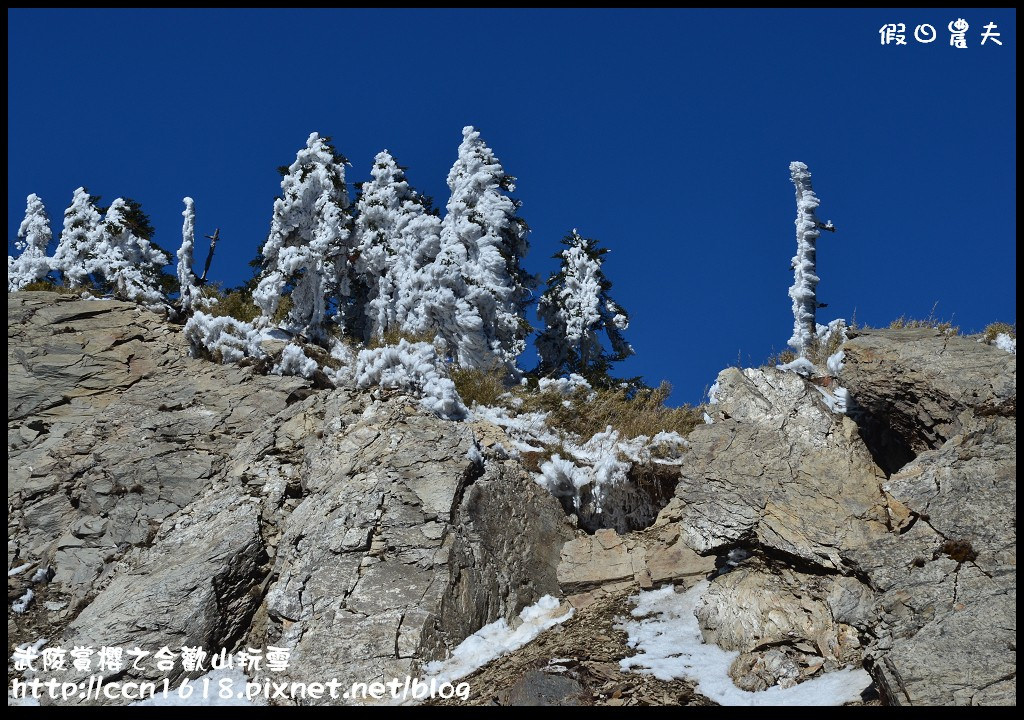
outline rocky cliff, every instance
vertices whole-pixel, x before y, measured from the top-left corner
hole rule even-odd
[[[580,531],[519,461],[498,451],[502,429],[483,421],[442,421],[396,392],[319,389],[308,381],[192,359],[179,328],[131,304],[38,293],[9,294],[8,591],[8,649],[46,637],[50,646],[288,648],[292,661],[276,679],[308,683],[333,677],[367,680],[415,675],[483,626],[501,618],[514,624],[520,611],[548,593],[577,609],[573,618],[472,675],[473,703],[706,703],[688,680],[662,680],[626,671],[618,662],[632,653],[621,624],[637,591],[672,584],[681,590],[711,579],[695,611],[705,640],[739,653],[731,671],[737,685],[751,691],[790,685],[846,665],[864,665],[875,682],[862,699],[893,704],[1014,704],[1015,698],[1015,356],[971,339],[925,330],[867,331],[847,342],[841,381],[856,403],[845,416],[830,412],[813,382],[773,369],[725,370],[710,423],[692,432],[674,493],[651,527],[629,533]],[[118,678],[181,681],[187,674],[179,663],[173,671],[127,667]],[[89,675],[71,667],[58,673],[64,681]]]

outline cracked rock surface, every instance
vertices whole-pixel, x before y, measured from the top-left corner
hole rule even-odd
[[[630,594],[671,583],[683,588],[711,579],[696,613],[706,640],[739,652],[730,674],[748,691],[798,683],[847,664],[867,666],[881,701],[892,704],[1016,704],[1015,356],[968,338],[922,329],[862,332],[846,343],[840,383],[850,391],[855,408],[846,416],[830,412],[813,382],[771,368],[722,371],[711,423],[693,430],[673,495],[650,528],[619,535],[608,529],[589,534],[569,524],[561,507],[503,447],[512,447],[496,425],[442,421],[421,411],[417,400],[389,391],[320,390],[301,378],[260,375],[252,368],[191,359],[179,328],[135,305],[46,293],[8,295],[8,571],[8,608],[32,592],[23,613],[8,612],[8,647],[46,637],[50,646],[288,648],[292,659],[283,673],[249,672],[278,682],[368,682],[412,675],[488,622],[513,618],[544,594],[559,595],[577,610],[574,618],[470,676],[476,704],[706,704],[685,679],[667,683],[621,671],[617,662],[632,652],[615,623],[631,609]],[[168,672],[147,664],[122,671],[118,680],[182,680],[181,663]],[[69,669],[59,679],[83,677]]]
[[[8,580],[12,600],[31,585],[36,596],[27,613],[8,615],[8,646],[46,636],[51,646],[117,646],[150,649],[199,645],[207,649],[278,646],[291,650],[289,668],[273,680],[364,682],[416,674],[420,663],[442,657],[463,638],[499,617],[510,619],[542,595],[556,592],[559,550],[572,531],[559,505],[514,462],[481,461],[471,426],[439,420],[402,395],[313,390],[305,379],[258,375],[250,369],[191,359],[181,333],[158,316],[130,304],[40,293],[9,294],[9,397],[8,568],[30,567]],[[121,672],[119,680],[169,679],[174,686],[185,676],[180,662],[167,672],[145,663]],[[88,674],[71,670],[56,674],[62,680],[78,680]],[[47,568],[48,583],[31,581],[35,570]]]

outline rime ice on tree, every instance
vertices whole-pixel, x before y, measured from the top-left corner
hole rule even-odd
[[[355,224],[356,272],[366,291],[365,338],[380,337],[393,330],[405,333],[414,333],[419,329],[414,318],[419,309],[421,284],[417,272],[434,259],[439,251],[440,218],[429,213],[429,201],[409,186],[403,170],[386,150],[374,157],[372,180],[362,185],[362,193],[357,203],[357,218]]]
[[[102,278],[116,296],[148,305],[158,305],[164,300],[159,281],[160,270],[171,261],[169,257],[148,239],[133,232],[132,223],[129,218],[131,207],[125,199],[117,198],[110,205],[102,226],[101,240],[91,264],[91,272]]]
[[[543,373],[578,373],[588,378],[605,375],[611,362],[624,359],[634,352],[621,334],[628,326],[628,315],[610,297],[611,284],[602,271],[603,257],[609,250],[598,247],[596,240],[582,238],[575,229],[561,241],[567,248],[554,256],[562,260],[559,271],[549,278],[546,289],[538,304],[538,315],[546,326],[536,341]],[[604,352],[599,335],[602,331],[606,334],[611,346],[611,354]]]
[[[262,250],[263,271],[252,297],[267,320],[275,315],[283,294],[290,290],[292,306],[284,323],[286,328],[315,340],[324,339],[328,297],[336,297],[343,309],[350,298],[350,218],[347,211],[349,206],[344,167],[347,161],[335,151],[328,139],[313,132],[281,181],[282,195],[275,202],[271,230]]]
[[[797,215],[796,222],[797,255],[791,260],[794,271],[794,283],[788,292],[793,302],[794,332],[788,343],[801,357],[805,357],[817,334],[816,315],[817,304],[816,289],[819,279],[816,273],[816,242],[821,229],[835,231],[831,223],[820,223],[814,213],[820,202],[813,190],[811,183],[811,174],[806,164],[794,161],[790,165],[791,178],[796,190]]]
[[[182,233],[182,243],[177,253],[177,274],[179,282],[181,310],[186,313],[190,313],[201,296],[195,281],[193,270],[195,213],[194,202],[191,197],[184,197],[185,209],[182,214],[184,218]]]
[[[520,267],[520,260],[527,252],[527,225],[516,215],[520,204],[502,192],[514,190],[513,177],[507,175],[493,152],[480,138],[480,133],[468,125],[464,130],[458,158],[447,177],[451,193],[441,231],[440,250],[434,262],[424,270],[425,280],[421,314],[423,329],[436,332],[447,344],[449,353],[459,366],[486,369],[497,365],[514,374],[516,359],[523,350],[530,328],[523,315],[535,280]]]
[[[52,263],[53,269],[60,271],[67,287],[76,288],[89,283],[89,278],[102,234],[100,214],[85,187],[80,187],[74,191],[72,202],[64,214],[63,228]]]
[[[52,233],[47,213],[41,199],[34,193],[28,196],[25,216],[19,228],[17,241],[14,246],[21,252],[17,258],[8,257],[8,272],[9,292],[16,292],[31,283],[43,280],[51,270],[51,261],[46,254],[47,248],[52,238]]]

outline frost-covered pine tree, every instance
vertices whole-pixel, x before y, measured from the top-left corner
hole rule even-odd
[[[49,219],[43,203],[35,193],[28,195],[25,216],[19,228],[17,240],[14,245],[20,252],[17,258],[8,257],[8,270],[9,292],[15,292],[32,283],[43,280],[51,270],[51,259],[47,255],[47,249],[52,238],[52,232]]]
[[[202,297],[192,268],[193,264],[195,239],[194,229],[195,225],[195,213],[194,200],[190,197],[185,197],[183,201],[185,206],[183,213],[182,243],[177,253],[177,275],[179,283],[179,297],[182,313],[190,313]]]
[[[52,268],[60,272],[66,285],[71,288],[75,288],[90,284],[90,275],[93,271],[99,244],[102,240],[101,216],[92,197],[84,187],[80,187],[74,191],[71,205],[64,212],[63,229],[52,262]]]
[[[540,370],[543,375],[577,373],[592,381],[607,380],[610,363],[624,359],[635,352],[622,335],[629,322],[628,315],[610,296],[611,283],[602,271],[603,257],[609,249],[599,247],[596,240],[582,238],[575,229],[561,241],[567,247],[553,257],[561,260],[560,270],[549,277],[546,289],[538,302],[538,315],[545,325],[536,342],[541,361]],[[602,332],[607,337],[611,352],[606,351],[601,340]]]
[[[792,162],[790,166],[791,178],[796,190],[797,216],[795,222],[796,228],[797,252],[792,261],[794,272],[794,282],[789,291],[793,306],[794,322],[793,334],[788,343],[800,357],[805,357],[817,335],[816,310],[818,306],[816,289],[820,278],[816,275],[816,242],[822,229],[834,231],[833,223],[820,223],[814,211],[820,203],[812,188],[811,175],[807,165],[801,162]]]
[[[446,342],[449,355],[462,367],[487,369],[497,365],[514,374],[516,359],[523,350],[530,327],[523,314],[536,280],[521,268],[520,261],[527,251],[527,224],[516,215],[520,204],[505,194],[514,190],[514,178],[506,173],[498,159],[473,127],[466,126],[458,157],[447,178],[451,193],[441,231],[439,252],[435,261],[425,268],[420,319],[423,329],[436,332]]]
[[[324,340],[330,299],[337,299],[340,314],[344,315],[351,296],[350,255],[352,251],[348,194],[345,182],[345,158],[336,152],[329,139],[314,132],[309,137],[305,147],[298,152],[295,161],[282,172],[281,195],[275,202],[270,234],[261,251],[263,269],[252,297],[268,322],[275,315],[283,294],[290,293],[292,303],[283,325],[288,330],[305,335],[312,340]]]
[[[137,227],[133,217],[139,210],[129,199],[117,198],[110,205],[102,225],[102,237],[90,266],[91,273],[102,281],[103,285],[117,297],[151,306],[160,304],[164,299],[160,279],[162,268],[171,262],[169,256],[146,236],[147,231]]]
[[[371,181],[364,183],[356,206],[355,241],[357,259],[355,269],[366,292],[364,337],[368,340],[395,331],[412,334],[417,331],[415,317],[420,302],[419,271],[435,258],[439,249],[440,219],[430,212],[430,201],[411,188],[406,179],[404,171],[386,149],[374,158]]]

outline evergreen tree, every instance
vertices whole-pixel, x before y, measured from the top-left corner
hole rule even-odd
[[[366,319],[364,331],[365,339],[382,336],[391,331],[411,333],[416,331],[415,315],[419,304],[418,272],[436,257],[439,247],[440,219],[430,213],[430,200],[414,191],[407,182],[404,170],[386,150],[374,157],[371,181],[362,184],[355,223],[356,253],[356,271],[366,292]]]
[[[794,272],[794,282],[789,291],[794,315],[794,331],[788,343],[800,357],[805,357],[817,337],[816,310],[818,306],[816,288],[820,280],[816,273],[816,241],[822,229],[834,232],[835,228],[830,221],[826,223],[819,222],[814,212],[820,203],[812,188],[811,175],[807,165],[801,162],[792,162],[790,166],[791,178],[795,187],[797,208],[796,227],[797,253],[791,261]]]
[[[462,367],[487,369],[497,364],[511,374],[516,374],[515,360],[525,347],[525,339],[531,329],[523,313],[537,281],[520,267],[520,260],[527,252],[527,225],[517,214],[520,204],[505,194],[514,190],[514,178],[506,173],[492,151],[480,138],[479,132],[467,125],[463,132],[458,158],[447,177],[451,194],[441,229],[439,254],[425,270],[420,282],[424,292],[418,321],[423,329],[436,332],[447,343],[449,355]]]
[[[351,288],[350,256],[352,251],[348,194],[345,182],[345,158],[336,152],[329,139],[314,132],[309,137],[305,147],[298,152],[295,161],[285,169],[281,184],[282,194],[275,202],[270,233],[262,249],[262,271],[253,296],[265,319],[270,320],[276,313],[283,294],[290,293],[292,303],[283,326],[314,340],[324,340],[329,298],[337,299],[342,328],[350,306]]]
[[[74,191],[72,202],[64,214],[63,228],[51,266],[60,272],[66,285],[71,288],[91,284],[90,275],[94,270],[98,247],[102,239],[101,217],[96,205],[98,198],[90,195],[83,186]]]
[[[19,291],[28,284],[45,279],[51,269],[51,260],[46,254],[52,235],[49,219],[42,201],[35,193],[28,195],[25,216],[19,228],[17,240],[14,245],[20,252],[17,258],[8,257],[8,266],[9,292]]]
[[[171,261],[168,254],[140,233],[152,235],[152,227],[137,202],[118,197],[111,204],[102,225],[102,238],[91,264],[91,270],[98,283],[118,297],[148,305],[159,305],[164,299],[161,276],[163,267]]]
[[[609,365],[635,353],[622,334],[629,322],[627,313],[613,301],[610,295],[611,283],[602,271],[603,257],[609,249],[599,247],[596,240],[582,238],[575,229],[561,241],[567,247],[553,257],[561,259],[560,270],[549,277],[546,289],[538,302],[538,315],[546,327],[535,340],[541,360],[539,371],[546,375],[576,373],[597,384],[609,384]],[[605,350],[600,337],[602,332],[607,337],[611,352]]]

